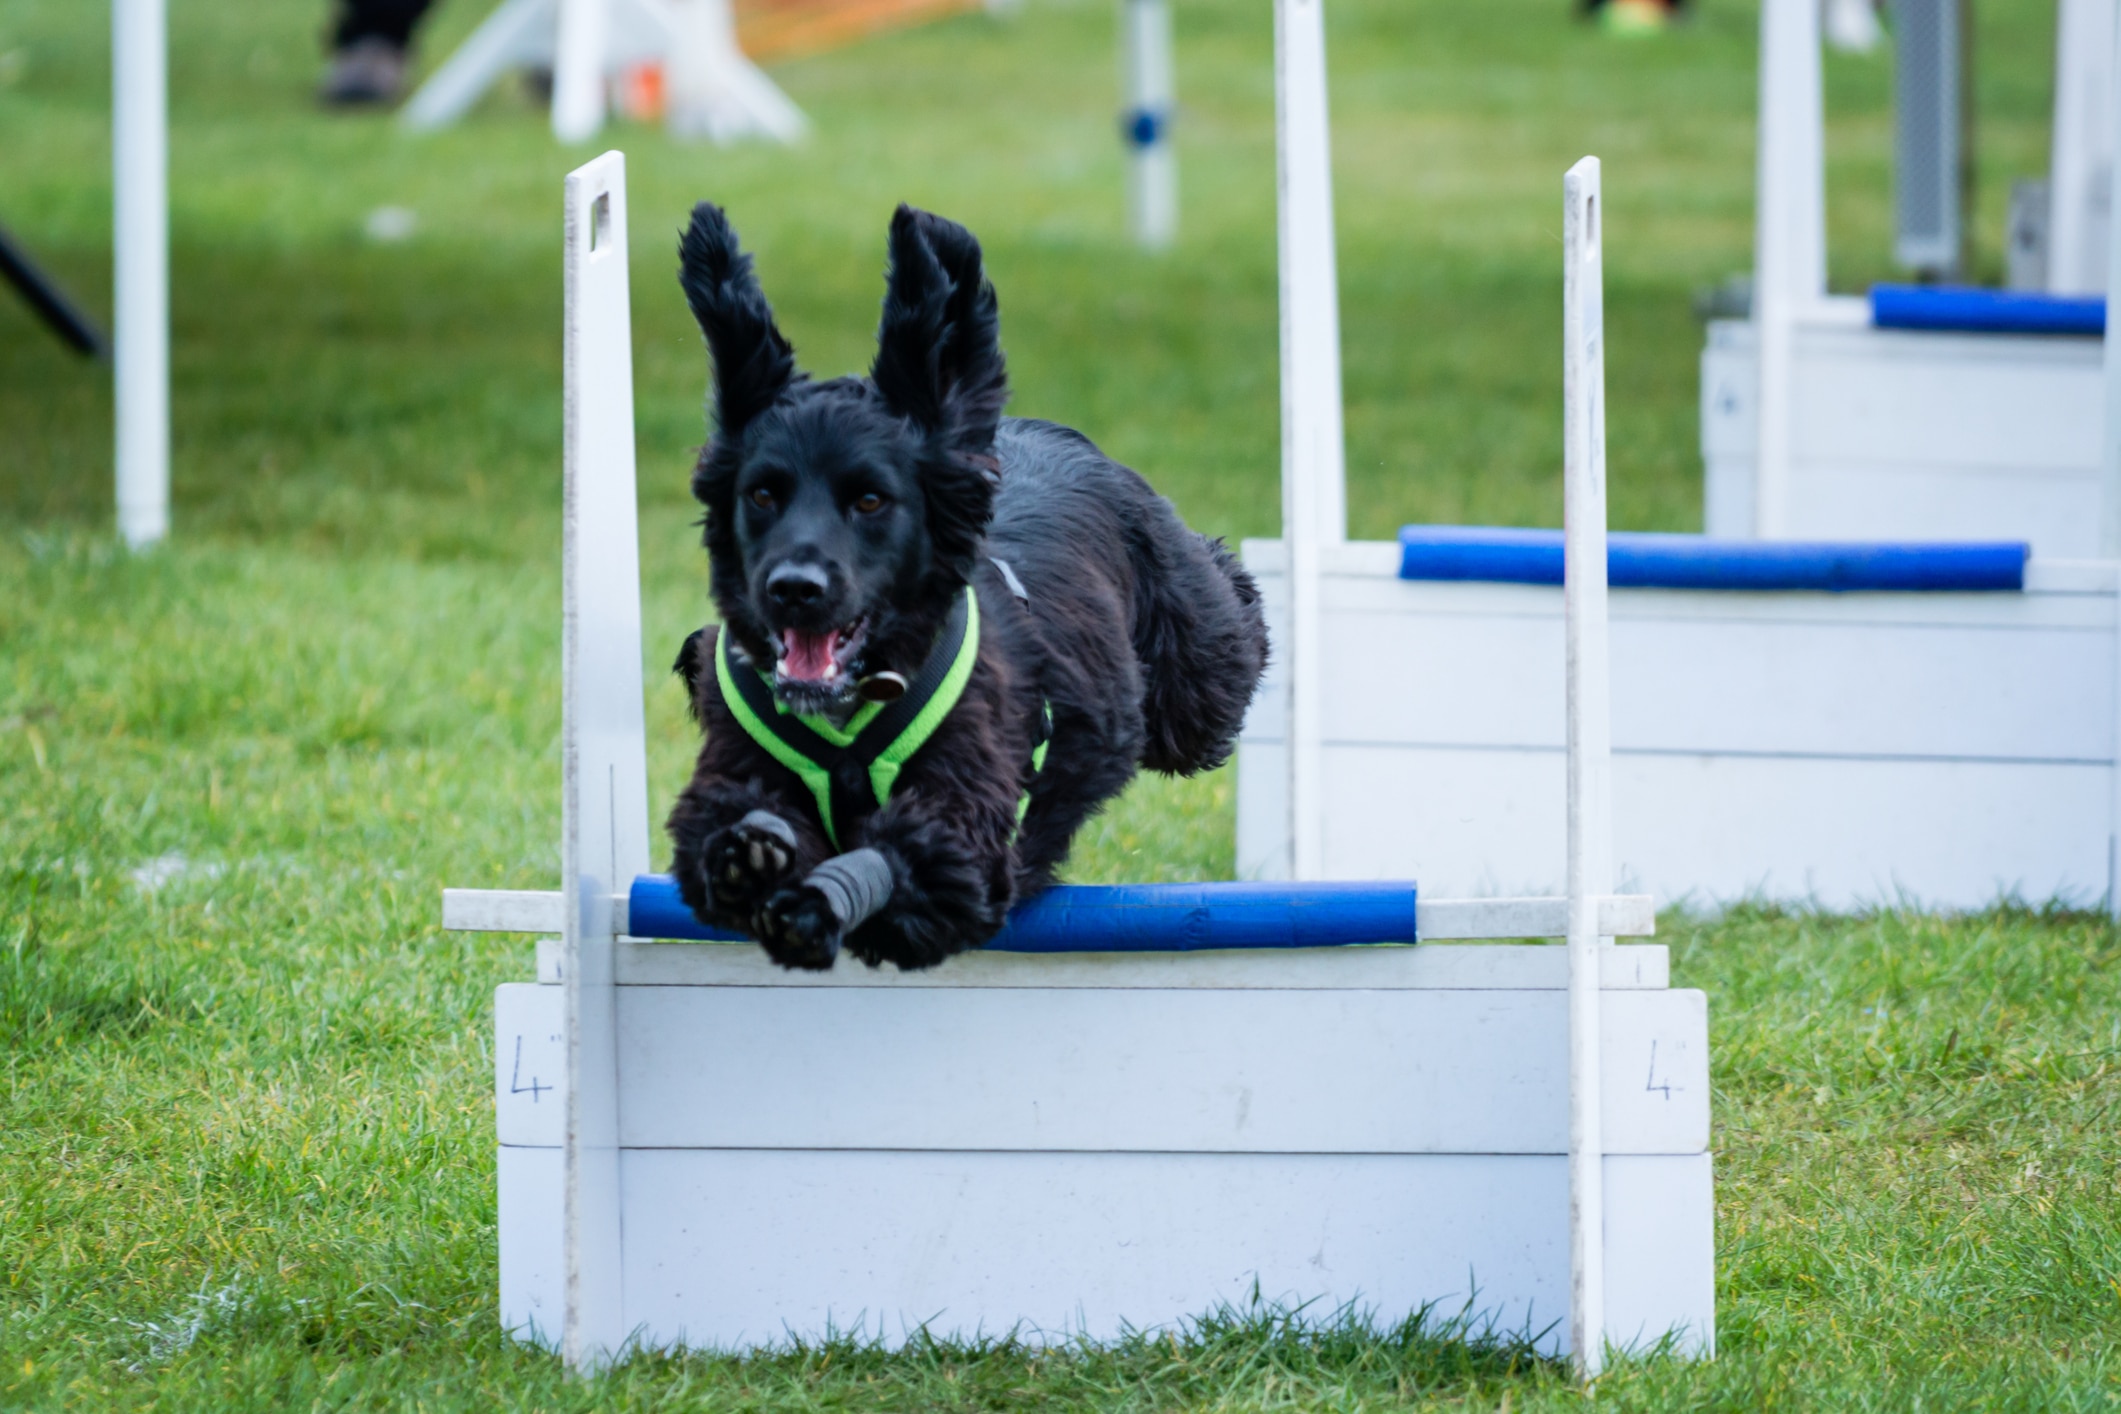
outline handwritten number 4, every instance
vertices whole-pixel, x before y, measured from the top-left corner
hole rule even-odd
[[[1651,1044],[1651,1061],[1648,1079],[1645,1087],[1648,1091],[1661,1093],[1668,1102],[1671,1098],[1674,1088],[1668,1078],[1660,1081],[1657,1071],[1656,1058],[1657,1043],[1654,1039]]]
[[[542,1085],[534,1075],[527,1086],[521,1083],[521,1054],[523,1043],[523,1038],[519,1034],[515,1039],[515,1047],[510,1088],[510,1094],[531,1093],[533,1100],[533,1105],[537,1103],[541,1094],[556,1087]]]

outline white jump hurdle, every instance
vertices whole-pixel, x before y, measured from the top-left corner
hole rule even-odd
[[[555,136],[564,142],[585,142],[599,131],[606,115],[608,85],[624,65],[647,60],[665,63],[669,96],[666,124],[677,135],[706,137],[719,144],[756,136],[787,143],[800,139],[808,129],[803,112],[738,47],[730,0],[504,0],[404,105],[399,121],[412,130],[429,130],[455,123],[504,73],[537,64],[553,72],[551,121]]]
[[[1705,467],[1705,529],[1710,536],[1806,539],[2020,539],[2044,557],[2121,554],[2101,533],[2102,515],[2121,505],[2106,449],[2105,355],[2099,338],[2011,332],[1947,332],[1875,327],[1867,301],[1827,295],[1818,6],[1811,0],[1766,0],[1762,7],[1760,130],[1755,271],[1752,318],[1711,324],[1701,364],[1701,444]],[[2086,122],[2117,120],[2102,86],[2112,71],[2111,52],[2090,63],[2068,47],[2094,32],[2113,44],[2112,0],[2071,0],[2062,19],[2050,276],[2056,294],[2098,289],[2085,273],[2087,233],[2106,226],[2094,169],[2113,144],[2087,142]]]
[[[1600,698],[1603,689],[1601,517],[1595,161],[1569,174],[1573,720],[1566,892],[1542,899],[1419,900],[1411,931],[1424,941],[1566,935],[1570,945],[1399,946],[1174,953],[968,954],[929,972],[781,973],[753,946],[634,940],[626,882],[649,868],[626,287],[623,157],[611,152],[568,178],[563,891],[447,894],[445,927],[559,933],[540,949],[538,980],[497,990],[495,1036],[502,1314],[508,1328],[591,1366],[635,1343],[740,1348],[841,1329],[897,1342],[914,1333],[1110,1337],[1250,1300],[1361,1307],[1388,1321],[1425,1306],[1528,1338],[1595,1373],[1605,1350],[1676,1336],[1684,1349],[1713,1346],[1713,1225],[1705,998],[1669,987],[1663,947],[1611,943],[1655,926],[1649,899],[1610,895]]]
[[[1843,909],[1900,902],[1974,909],[2006,896],[2091,904],[2113,897],[2113,841],[2120,832],[2120,628],[2114,563],[2034,561],[2022,593],[1766,593],[1623,587],[1612,594],[1615,879],[1621,886],[1700,905],[1756,896]],[[1322,564],[1324,719],[1319,797],[1329,878],[1409,875],[1450,894],[1541,892],[1557,886],[1565,735],[1561,590],[1532,584],[1402,581],[1398,544],[1354,543],[1329,549]],[[1285,682],[1272,666],[1239,745],[1239,875],[1287,878]],[[1249,541],[1243,553],[1267,595],[1270,630],[1289,622],[1285,557],[1279,543]]]

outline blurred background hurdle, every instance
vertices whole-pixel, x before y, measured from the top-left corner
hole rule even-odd
[[[2064,0],[2059,14],[2051,178],[2022,201],[2044,231],[2038,259],[2019,276],[2033,287],[1997,294],[1880,287],[1870,298],[1828,295],[1819,7],[1810,0],[1765,0],[1762,6],[1755,259],[1749,317],[1712,322],[1701,362],[1701,446],[1705,464],[1704,527],[1711,536],[1813,539],[2019,539],[2044,558],[2121,554],[2121,504],[2107,452],[2103,301],[2111,245],[2106,210],[2115,129],[2113,0]],[[1898,258],[1928,280],[1960,280],[1968,240],[1961,161],[1972,131],[1960,111],[1960,66],[1969,62],[1961,0],[1922,0],[1896,7]]]
[[[1948,512],[1958,538],[1978,532],[1990,545],[1757,546],[1688,537],[1636,537],[1633,550],[1679,578],[1637,577],[1614,593],[1615,879],[1663,899],[1713,905],[1756,896],[1843,909],[1898,903],[1976,909],[1999,900],[2121,903],[2121,566],[1993,540],[2046,504],[2013,472],[1994,501],[1956,501],[1941,487],[1904,499],[1911,521]],[[1284,190],[1311,183],[1284,223],[1284,538],[1245,542],[1245,561],[1261,580],[1278,649],[1240,740],[1237,873],[1244,879],[1406,877],[1450,895],[1541,893],[1559,887],[1566,712],[1558,649],[1564,621],[1558,542],[1546,545],[1547,569],[1525,573],[1521,532],[1409,526],[1399,542],[1347,542],[1325,111],[1323,44],[1284,66],[1283,83],[1315,114],[1305,143],[1283,142]],[[2097,380],[2099,347],[2081,340],[1878,331],[1852,326],[1831,336],[1934,353],[1955,339],[1982,339],[2017,371],[1982,365],[1965,397],[1917,369],[1899,383],[1886,355],[1855,372],[1823,361],[1801,375],[1872,409],[1865,436],[1924,446],[1971,417],[1985,436],[2044,446],[2057,357]],[[1810,0],[1768,0],[1762,9],[1761,309],[1777,310],[1773,271],[1814,311],[1847,306],[1825,301],[1817,6]],[[1820,574],[1836,557],[1874,566],[1895,556],[1936,570],[1926,578]],[[2074,545],[2095,538],[2096,476],[2060,517]],[[1803,523],[1829,541],[1852,536],[1857,522]],[[1824,438],[1818,408],[1804,406],[1789,425]],[[1466,534],[1513,554],[1466,558]],[[1291,262],[1290,227],[1323,256]],[[1718,464],[1711,459],[1710,522],[1716,522]]]

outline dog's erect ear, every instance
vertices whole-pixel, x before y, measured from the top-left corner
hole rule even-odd
[[[1005,366],[998,338],[998,304],[992,285],[986,280],[978,241],[967,230],[947,220],[903,205],[896,210],[890,233],[890,268],[872,377],[887,406],[923,430],[931,447],[922,472],[929,532],[938,560],[959,578],[968,578],[980,552],[1000,480],[993,443],[1007,395]]]
[[[797,378],[792,347],[774,323],[771,309],[754,274],[751,257],[743,251],[722,209],[704,201],[696,205],[680,243],[680,283],[709,346],[714,370],[716,424],[721,433],[734,439]]]
[[[702,675],[711,676],[714,670],[711,656],[717,645],[716,630],[712,627],[703,627],[692,632],[684,641],[673,664],[672,672],[683,681],[687,691],[689,712],[697,720],[701,719],[699,697]]]
[[[951,450],[991,469],[991,445],[1007,395],[1005,364],[999,343],[998,302],[985,274],[978,241],[965,227],[901,204],[894,215],[889,238],[890,264],[873,379],[889,407],[932,433],[941,434]]]

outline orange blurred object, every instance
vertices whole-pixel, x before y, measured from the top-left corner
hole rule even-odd
[[[626,119],[642,122],[660,121],[665,115],[667,104],[666,70],[662,60],[649,60],[625,66],[616,77],[613,107]]]
[[[984,0],[735,0],[735,16],[740,47],[753,59],[763,61],[819,52],[851,43],[884,30],[918,24],[952,14],[984,7]]]

